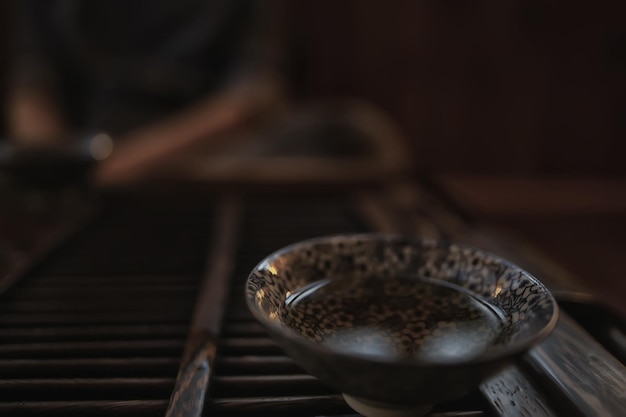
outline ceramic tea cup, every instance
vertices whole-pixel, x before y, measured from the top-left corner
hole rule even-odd
[[[246,284],[246,300],[251,311],[290,356],[309,373],[341,392],[354,409],[366,415],[415,415],[426,411],[434,404],[462,396],[545,337],[557,325],[558,309],[554,298],[541,282],[518,266],[484,251],[449,243],[383,234],[351,234],[316,238],[291,245],[264,258],[251,273]]]

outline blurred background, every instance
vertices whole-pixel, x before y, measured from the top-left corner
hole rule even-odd
[[[424,171],[522,175],[625,175],[626,169],[623,158],[626,123],[626,29],[621,2],[604,0],[591,5],[587,2],[489,1],[422,1],[398,0],[385,4],[375,0],[282,2],[279,22],[285,54],[283,69],[290,94],[299,99],[324,98],[341,96],[356,97],[370,101],[388,113],[402,129],[412,145],[417,165]],[[2,2],[1,18],[0,71],[7,73],[16,21],[10,2]]]
[[[610,1],[588,2],[489,1],[397,1],[384,3],[367,1],[289,2],[287,11],[288,37],[292,59],[291,76],[300,95],[307,96],[351,95],[371,100],[391,114],[412,142],[418,165],[426,171],[524,175],[606,175],[626,173],[622,159],[626,129],[626,28],[622,4]]]
[[[626,294],[621,258],[626,251],[626,106],[626,27],[622,2],[612,1],[588,2],[520,0],[503,2],[480,1],[346,0],[280,2],[273,23],[281,53],[276,70],[280,74],[289,103],[316,102],[346,98],[362,100],[376,107],[397,125],[410,151],[413,171],[433,178],[461,205],[476,216],[525,236],[569,269],[589,281],[617,305]],[[5,1],[0,4],[0,74],[4,80],[2,96],[6,98],[12,81],[10,76],[16,31],[19,27],[15,5]],[[10,112],[8,100],[3,100],[3,114]],[[8,137],[6,118],[0,130]]]

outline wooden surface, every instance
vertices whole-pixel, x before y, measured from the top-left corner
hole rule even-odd
[[[500,373],[487,380],[481,385],[480,389],[483,394],[502,417],[513,417],[525,415],[535,417],[554,417],[556,415],[546,400],[545,395],[537,390],[525,374],[517,367],[517,366],[512,365]]]
[[[142,416],[164,415],[173,389],[189,326],[202,269],[206,261],[206,245],[210,231],[213,203],[183,204],[182,200],[176,200],[181,206],[144,197],[128,196],[120,200],[108,201],[98,217],[30,269],[2,294],[0,306],[0,386],[0,414],[27,416],[125,415]]]
[[[282,246],[314,236],[347,232],[384,231],[465,241],[519,257],[520,262],[542,272],[546,264],[505,236],[486,232],[482,224],[468,221],[422,184],[403,182],[384,187],[371,185],[358,189],[293,190],[249,190],[242,195],[241,209],[218,205],[221,195],[194,193],[190,201],[178,197],[170,208],[172,197],[132,197],[117,214],[98,223],[65,251],[50,259],[6,295],[0,309],[0,412],[12,411],[16,415],[164,415],[170,395],[170,415],[350,415],[350,411],[338,394],[300,369],[261,328],[245,305],[242,287],[248,272],[261,258]],[[517,362],[462,399],[437,406],[434,416],[540,416],[580,414],[592,416],[603,410],[619,411],[623,405],[619,390],[624,383],[624,370],[614,357],[576,325],[570,324],[564,311],[565,320],[548,344],[539,346],[525,361]],[[549,285],[559,284],[563,278],[549,274]],[[234,233],[233,222],[241,224],[239,234]],[[618,388],[608,391],[601,388],[608,383]],[[572,370],[584,383],[571,378]]]
[[[579,413],[585,416],[626,416],[626,369],[623,364],[608,353],[568,316],[562,314],[559,324],[553,333],[542,343],[530,352],[526,359],[536,373],[551,389],[550,393],[558,400],[567,404],[572,413]]]

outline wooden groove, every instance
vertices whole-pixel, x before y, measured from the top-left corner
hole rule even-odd
[[[240,315],[244,316],[250,315],[250,312],[243,296],[240,292],[238,297],[234,300],[230,300],[231,302],[226,313],[232,316],[233,315]]]
[[[159,324],[172,325],[188,323],[188,315],[183,312],[173,312],[161,310],[152,312],[137,312],[128,314],[121,312],[108,312],[84,314],[58,313],[53,314],[39,313],[34,313],[8,314],[0,315],[0,328],[4,326],[29,327],[33,326],[37,327],[46,326],[67,326],[86,325],[90,326],[111,325],[155,325]]]
[[[194,292],[197,287],[196,283],[179,283],[177,282],[154,284],[148,282],[144,283],[123,282],[99,283],[92,283],[88,282],[63,285],[56,285],[52,283],[42,282],[34,282],[32,285],[28,284],[20,287],[6,295],[7,299],[29,300],[34,299],[56,298],[75,295],[84,296],[96,296],[98,291],[102,291],[106,295],[110,295],[118,291],[128,291],[130,295],[134,296],[140,293],[144,293],[152,297],[157,297],[164,294],[187,295]]]
[[[21,417],[50,417],[54,416],[73,417],[93,416],[94,417],[153,417],[162,416],[167,406],[167,401],[163,400],[147,400],[114,401],[36,401],[28,400],[17,402],[0,402],[0,415],[18,415]]]
[[[239,308],[241,309],[228,309],[225,315],[225,321],[242,320],[249,320],[253,318],[252,314],[247,310],[245,309]]]
[[[156,325],[129,325],[107,326],[84,326],[62,327],[36,327],[14,328],[0,328],[0,340],[6,344],[26,343],[72,341],[90,341],[111,339],[120,340],[131,340],[135,339],[184,337],[188,326],[182,325]]]
[[[270,376],[265,375],[256,377],[251,376],[215,378],[211,386],[211,398],[218,398],[239,397],[250,396],[272,396],[279,392],[281,396],[306,395],[323,395],[336,393],[335,391],[324,384],[317,379],[307,375],[292,375]]]
[[[110,298],[114,299],[120,297],[127,299],[140,299],[160,296],[164,298],[176,296],[179,297],[189,297],[195,294],[196,288],[192,286],[168,285],[154,286],[146,285],[144,286],[129,286],[123,287],[123,291],[115,287],[104,287],[94,288],[86,286],[61,287],[32,287],[18,288],[10,293],[7,297],[8,300],[32,300],[67,299],[71,300],[77,297]]]
[[[54,287],[67,285],[72,286],[77,285],[96,286],[100,285],[105,286],[112,285],[112,286],[133,284],[134,285],[149,285],[153,284],[160,285],[194,285],[199,281],[199,277],[195,275],[183,275],[139,274],[129,275],[131,274],[105,275],[97,274],[95,275],[40,275],[33,278],[29,281],[29,286],[34,287]]]
[[[241,289],[237,289],[233,288],[232,290],[233,296],[229,299],[228,310],[231,311],[238,310],[242,309],[247,310],[247,306],[244,293],[245,283],[243,283]]]
[[[147,313],[159,309],[166,302],[168,306],[168,310],[180,312],[184,311],[190,314],[190,299],[181,297],[175,298],[163,296],[158,298],[128,299],[122,299],[120,298],[112,300],[107,298],[65,298],[52,301],[8,301],[0,305],[0,314],[14,314],[45,313],[53,314],[74,313],[78,314],[83,313],[108,313],[116,311],[122,311],[130,313]],[[123,288],[118,291],[123,292]]]
[[[217,358],[216,369],[216,373],[220,375],[238,375],[273,374],[288,374],[305,373],[291,358],[282,355],[278,356],[226,356],[222,354]]]
[[[352,414],[353,412],[347,405],[340,395],[313,395],[309,396],[266,396],[244,397],[222,398],[213,400],[211,404],[211,408],[223,412],[251,412],[266,413],[265,415],[277,413],[288,413],[292,415],[305,412],[310,415],[322,415],[326,413],[333,414],[341,413]]]
[[[181,358],[175,357],[157,357],[103,358],[99,357],[78,359],[73,358],[55,359],[0,359],[0,379],[11,379],[46,378],[51,377],[55,378],[98,377],[140,377],[171,376],[175,374]]]
[[[316,378],[308,374],[288,375],[271,375],[253,375],[231,376],[215,376],[214,380],[218,383],[224,386],[231,386],[235,387],[244,386],[248,386],[251,388],[257,388],[261,386],[280,387],[286,384],[315,385],[322,383]]]
[[[226,337],[241,336],[256,336],[267,335],[265,328],[257,322],[243,323],[230,323],[226,322],[223,327],[222,334]]]
[[[115,263],[106,263],[109,261],[100,261],[90,264],[85,261],[83,263],[54,265],[46,265],[45,271],[47,275],[66,276],[73,274],[77,276],[92,276],[99,273],[107,276],[133,274],[133,275],[142,274],[150,275],[155,274],[177,274],[192,275],[197,274],[197,259],[193,257],[178,259],[172,259],[168,260],[168,264],[158,263],[160,255],[155,254],[156,258],[141,261],[135,260],[126,260],[116,259]],[[149,250],[143,246],[142,250]],[[133,247],[126,250],[132,251]]]
[[[56,358],[65,357],[72,358],[83,357],[132,356],[152,356],[175,355],[180,354],[184,343],[180,340],[161,339],[159,340],[112,341],[82,342],[46,343],[18,344],[0,345],[0,358],[7,359],[30,358],[34,359],[41,358]]]
[[[261,355],[277,355],[284,354],[282,350],[274,340],[264,336],[265,337],[251,338],[247,337],[227,338],[222,339],[219,344],[219,350],[221,354],[230,355],[250,355],[254,354]]]
[[[283,395],[319,395],[332,393],[335,391],[322,384],[317,378],[304,374],[297,375],[258,375],[252,376],[248,375],[236,376],[215,376],[211,390],[211,395],[216,398],[222,398],[234,396],[238,397],[248,395],[258,396],[267,395],[271,395],[279,392]]]
[[[138,398],[151,399],[158,399],[168,395],[174,384],[174,378],[58,378],[53,379],[8,379],[0,380],[0,401],[23,401],[36,397],[40,400],[70,400],[74,399],[89,400],[101,400],[106,399],[129,400]]]

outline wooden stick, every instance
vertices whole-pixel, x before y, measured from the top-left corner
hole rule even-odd
[[[196,303],[196,308],[176,382],[166,413],[166,417],[201,417],[204,405],[204,401],[211,374],[214,367],[217,344],[217,338],[220,333],[224,310],[224,305],[227,299],[230,279],[232,271],[239,223],[241,216],[241,204],[236,198],[229,198],[221,202],[215,220],[214,239],[210,246],[209,260],[206,273]]]

